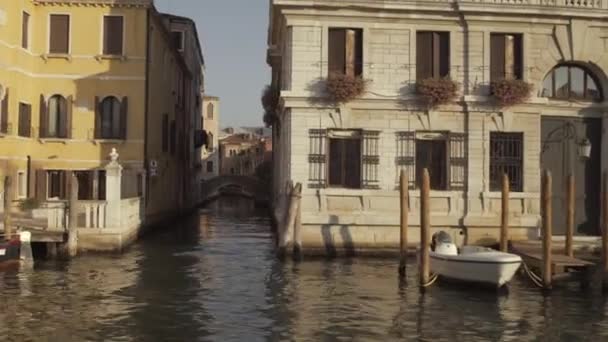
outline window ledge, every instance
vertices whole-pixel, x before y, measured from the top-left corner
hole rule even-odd
[[[540,193],[528,192],[510,192],[509,197],[511,199],[540,199]],[[491,192],[484,192],[482,193],[482,197],[492,199],[500,199],[502,198],[502,194],[499,190],[499,192],[489,191]]]
[[[46,54],[41,55],[42,59],[43,59],[46,61],[50,59],[64,59],[68,61],[72,61],[72,56],[69,54],[50,53]]]
[[[38,141],[44,144],[49,143],[59,143],[66,144],[72,140],[73,139],[65,138],[39,138]]]
[[[95,56],[95,59],[99,62],[101,62],[103,60],[116,60],[125,61],[127,60],[127,56],[125,55],[109,55],[101,54],[103,55],[99,55]]]
[[[126,141],[126,139],[95,139],[91,141],[95,144],[124,144]]]

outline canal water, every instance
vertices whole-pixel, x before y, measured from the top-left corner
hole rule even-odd
[[[82,256],[71,262],[38,261],[32,270],[6,271],[0,274],[0,341],[335,341],[389,341],[396,340],[429,341],[608,341],[608,306],[597,288],[583,293],[576,284],[559,286],[550,296],[544,296],[524,279],[515,279],[507,293],[498,294],[491,292],[434,285],[422,297],[416,285],[415,265],[409,268],[409,286],[398,281],[396,260],[370,259],[307,260],[302,263],[280,262],[275,258],[268,219],[246,202],[231,199],[216,203],[185,222],[175,224],[149,236],[122,256]]]

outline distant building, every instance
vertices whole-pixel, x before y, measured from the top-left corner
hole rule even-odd
[[[218,97],[210,96],[204,96],[203,99],[202,113],[203,121],[203,128],[207,136],[207,145],[203,147],[201,152],[203,175],[203,180],[218,176],[220,172],[219,143],[220,134],[219,133],[220,109],[220,100]]]
[[[220,147],[220,174],[225,175],[246,175],[251,176],[255,174],[256,168],[264,162],[268,157],[267,147],[272,148],[272,143],[268,144],[269,139],[249,132],[249,130],[238,128],[227,128],[222,131],[228,135],[219,141]],[[228,133],[237,131],[240,133]]]

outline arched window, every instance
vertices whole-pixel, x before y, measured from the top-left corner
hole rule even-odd
[[[115,97],[107,97],[100,103],[101,127],[101,139],[116,139],[120,138],[121,132],[120,124],[121,120],[120,116],[121,112],[120,104],[119,100]]]
[[[564,100],[594,101],[597,102],[602,101],[602,93],[597,80],[593,74],[586,69],[580,66],[572,64],[564,64],[556,67],[548,74],[543,83],[543,87],[541,96],[555,99]]]
[[[207,115],[208,119],[213,119],[214,117],[214,105],[211,103],[210,102],[207,106]]]
[[[209,151],[212,151],[214,148],[213,134],[212,133],[208,133],[208,136],[207,147]]]
[[[96,125],[95,129],[96,133],[96,139],[125,139],[126,137],[126,98],[123,98],[122,102],[117,98],[113,96],[107,96],[98,105],[96,115]]]
[[[59,95],[54,95],[49,99],[48,104],[48,113],[46,123],[46,137],[63,138],[68,138],[67,117],[67,101],[63,96]]]

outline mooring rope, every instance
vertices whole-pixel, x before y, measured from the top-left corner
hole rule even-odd
[[[428,287],[434,284],[438,278],[438,275],[436,274],[433,275],[432,274],[428,283],[420,285],[423,287]]]
[[[529,268],[526,263],[522,261],[522,264],[525,272],[535,285],[539,287],[539,288],[543,288],[544,287],[542,283],[542,278],[540,277],[531,270]]]

